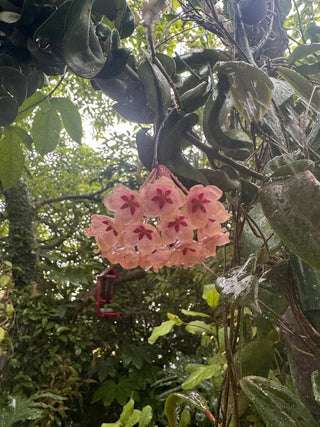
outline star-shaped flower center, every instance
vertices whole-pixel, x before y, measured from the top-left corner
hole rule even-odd
[[[194,213],[199,209],[203,212],[205,213],[206,211],[204,204],[210,203],[210,200],[209,200],[204,197],[204,193],[200,193],[197,197],[191,199],[192,207],[192,213]]]
[[[141,240],[145,237],[150,240],[152,240],[152,237],[153,231],[145,228],[142,224],[141,226],[137,227],[133,232],[139,235],[138,237],[140,242],[140,240]]]
[[[116,235],[117,237],[118,233],[112,226],[109,222],[108,220],[104,220],[103,222],[102,220],[103,224],[107,225],[106,231],[108,232],[112,230],[115,237]]]
[[[168,223],[168,228],[170,228],[174,227],[175,231],[178,233],[180,229],[180,225],[181,226],[187,227],[188,225],[186,221],[184,216],[177,216],[175,220]]]
[[[130,195],[129,197],[126,195],[121,196],[121,198],[125,203],[122,205],[120,209],[125,209],[129,208],[130,210],[131,215],[134,215],[136,209],[139,208],[140,205],[138,201],[136,200],[134,195]]]
[[[159,208],[162,209],[166,203],[171,204],[173,204],[173,202],[171,198],[169,197],[171,193],[171,190],[166,190],[164,191],[159,188],[157,188],[156,193],[157,191],[157,195],[152,198],[151,200],[159,203]]]

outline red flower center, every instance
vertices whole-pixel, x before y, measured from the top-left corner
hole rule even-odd
[[[178,232],[179,232],[180,226],[184,226],[184,227],[188,226],[187,222],[184,220],[184,216],[177,216],[175,220],[176,221],[169,222],[168,224],[168,228],[170,228],[174,227],[175,231]]]
[[[159,188],[157,188],[157,196],[155,196],[151,199],[152,201],[159,202],[159,206],[161,210],[165,204],[165,203],[172,204],[173,204],[173,202],[171,198],[168,196],[171,194],[171,190],[168,190],[164,191]]]
[[[121,207],[120,209],[125,209],[130,208],[130,212],[132,216],[135,212],[136,208],[139,208],[140,204],[136,200],[134,195],[130,195],[129,197],[125,195],[124,195],[120,197],[122,198],[121,199],[125,201],[125,202]]]
[[[112,230],[114,234],[114,236],[117,236],[118,234],[118,232],[110,225],[108,220],[104,220],[106,221],[103,221],[103,224],[107,225],[106,231],[108,232]]]
[[[206,212],[206,208],[205,208],[204,204],[209,203],[210,203],[210,200],[209,200],[204,197],[204,193],[200,193],[197,198],[195,198],[191,199],[192,207],[192,213],[195,213],[199,208],[202,212]]]
[[[137,227],[133,232],[140,235],[138,236],[139,240],[139,241],[143,239],[143,237],[145,237],[150,240],[152,240],[152,235],[153,231],[151,230],[146,229],[142,224],[141,226]]]

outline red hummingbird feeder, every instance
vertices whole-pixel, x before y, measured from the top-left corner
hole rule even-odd
[[[119,318],[119,313],[114,311],[112,305],[113,301],[114,285],[114,279],[118,278],[118,274],[114,268],[111,267],[104,270],[98,277],[97,290],[96,297],[95,316],[99,318]]]

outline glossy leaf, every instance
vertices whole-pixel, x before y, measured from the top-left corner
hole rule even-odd
[[[162,117],[166,112],[168,108],[171,103],[171,96],[170,87],[167,81],[163,75],[157,67],[151,63],[147,57],[140,65],[137,72],[139,77],[143,84],[148,103],[152,108],[154,112],[157,117]]]
[[[11,124],[15,119],[18,113],[18,104],[17,100],[9,95],[4,95],[6,96],[0,96],[0,126],[7,126]]]
[[[214,331],[213,327],[209,324],[208,324],[203,321],[196,320],[188,323],[185,328],[187,332],[188,332],[194,335],[202,335],[204,334],[211,335]]]
[[[243,391],[253,404],[267,427],[276,427],[281,426],[285,427],[296,426],[316,427],[318,424],[307,409],[302,403],[296,395],[291,392],[288,388],[270,379],[257,376],[249,376],[241,379],[240,384]]]
[[[39,154],[44,155],[48,153],[53,150],[59,142],[61,127],[61,122],[59,117],[55,109],[51,107],[51,109],[45,112],[39,111],[36,114],[33,121],[31,132],[34,142],[35,148]]]
[[[80,144],[82,137],[82,128],[81,117],[78,109],[69,98],[53,98],[51,100],[52,108],[55,108],[61,115],[62,121],[65,128],[71,138],[76,142]]]
[[[319,113],[320,111],[320,94],[319,90],[300,74],[293,70],[283,67],[278,67],[277,71],[295,90],[299,94],[302,99],[306,101],[309,106],[309,102],[311,107],[315,111]]]
[[[180,407],[182,403],[186,403],[193,406],[200,411],[205,412],[208,408],[207,403],[203,397],[198,393],[194,391],[186,392],[174,393],[170,394],[166,401],[165,406],[165,414],[168,419],[170,427],[177,427],[178,423],[178,415]]]
[[[68,28],[63,41],[62,50],[63,56],[70,69],[76,74],[85,78],[92,78],[99,73],[105,64],[106,58],[102,50],[91,19],[91,10],[94,0],[80,0],[76,2],[73,2],[68,12],[67,19],[68,23]]]
[[[223,375],[226,365],[226,359],[225,355],[217,354],[210,359],[210,364],[206,365],[195,365],[195,369],[193,369],[193,365],[187,365],[185,369],[191,372],[188,378],[183,382],[182,386],[183,390],[186,390],[194,388],[200,384],[204,380],[212,378],[216,376]]]
[[[290,250],[316,269],[320,271],[320,236],[319,221],[320,199],[320,183],[309,170],[292,177],[272,181],[263,185],[260,191],[260,199],[263,210],[271,226],[283,242],[287,245]]]
[[[7,94],[9,94],[15,98],[19,106],[22,104],[26,97],[27,91],[26,81],[22,73],[13,67],[3,66],[0,69],[0,82],[2,89],[4,89]]]
[[[0,180],[2,184],[4,190],[9,188],[16,184],[20,177],[22,173],[24,165],[24,157],[19,140],[15,138],[15,131],[10,131],[5,137],[0,140]]]
[[[258,68],[241,61],[230,61],[226,62],[221,62],[215,65],[214,69],[220,73],[225,74],[228,78],[230,84],[230,88],[234,104],[239,113],[248,121],[259,121],[267,111],[271,103],[273,84],[267,74],[266,74]]]
[[[190,310],[181,309],[183,310],[181,310],[182,314],[192,317],[202,317],[209,318],[210,316],[204,313],[192,311]]]

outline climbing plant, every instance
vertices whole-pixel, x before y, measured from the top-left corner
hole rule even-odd
[[[3,128],[0,143],[0,177],[9,224],[8,255],[17,288],[42,280],[38,262],[39,249],[33,229],[36,219],[23,180],[26,162],[33,150],[43,157],[57,148],[63,134],[79,145],[82,135],[81,119],[77,106],[82,99],[68,87],[69,98],[59,91],[71,75],[85,80],[75,86],[85,92],[84,85],[99,93],[91,96],[101,101],[100,93],[112,100],[113,111],[124,120],[134,123],[135,145],[145,173],[167,169],[169,174],[188,195],[204,187],[203,194],[215,193],[231,214],[218,219],[225,222],[226,247],[216,252],[222,265],[211,259],[204,267],[211,272],[213,285],[204,294],[209,312],[183,313],[211,320],[188,322],[173,314],[150,336],[152,342],[184,324],[188,333],[216,339],[212,358],[200,365],[187,366],[191,376],[180,386],[184,389],[202,387],[209,378],[216,388],[204,398],[194,390],[185,392],[175,390],[166,400],[166,414],[171,426],[178,425],[178,410],[182,402],[200,411],[212,425],[248,425],[251,417],[257,425],[317,425],[320,414],[318,403],[318,386],[320,257],[320,194],[319,95],[320,7],[318,2],[267,0],[226,0],[220,4],[205,0],[151,1],[142,5],[138,2],[90,0],[42,1],[0,1],[0,79],[0,124]],[[107,231],[92,225],[91,234],[96,235],[106,261],[132,267],[151,268],[154,263],[150,257],[142,263],[125,264],[117,251],[112,251],[104,240]],[[144,422],[130,400],[116,425],[132,425]],[[95,194],[100,196],[107,191],[106,206],[117,215],[121,207],[111,202],[110,186],[105,186]],[[142,216],[156,218],[150,227],[159,227],[161,238],[167,233],[152,211]],[[279,360],[284,357],[288,362],[293,385],[285,382],[290,372]],[[178,263],[164,260],[154,268],[169,268]],[[166,241],[167,251],[160,252],[165,258],[175,242]],[[188,415],[182,411],[180,425],[188,425]],[[191,231],[198,229],[198,245],[200,225],[195,218]],[[135,255],[141,239],[131,241]],[[184,266],[188,267],[208,257],[207,254]],[[143,186],[142,198],[152,197]],[[147,422],[151,422],[150,409],[145,409]],[[178,207],[183,214],[188,209],[181,203]],[[268,365],[265,355],[275,363]],[[20,202],[23,210],[15,209]]]

